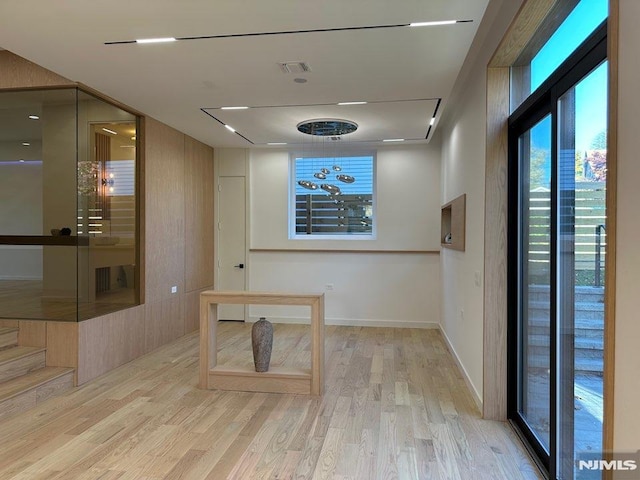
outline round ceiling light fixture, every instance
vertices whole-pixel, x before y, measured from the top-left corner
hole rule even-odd
[[[314,119],[301,122],[297,126],[297,130],[304,134],[326,137],[346,135],[355,132],[359,126],[355,122],[341,119],[328,119]]]

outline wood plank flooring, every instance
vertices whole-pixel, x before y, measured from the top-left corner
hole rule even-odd
[[[69,392],[0,423],[0,478],[29,480],[226,479],[458,479],[512,480],[541,478],[508,426],[502,423],[482,420],[438,330],[341,327],[326,327],[326,394],[321,398],[291,395],[198,390],[198,337],[193,333]],[[272,365],[308,367],[310,350],[308,326],[276,325]],[[220,364],[251,365],[250,325],[221,322],[218,334]]]

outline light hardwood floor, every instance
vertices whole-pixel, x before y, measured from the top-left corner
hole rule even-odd
[[[500,479],[511,480],[540,478],[507,424],[482,420],[438,330],[341,327],[326,327],[326,394],[321,398],[291,395],[198,390],[198,335],[193,333],[27,412],[0,422],[0,479],[48,480],[61,479],[241,479],[267,478],[280,479]],[[276,325],[272,364],[301,367],[309,364],[309,338],[307,326]],[[251,365],[250,325],[221,322],[218,333],[219,363]]]

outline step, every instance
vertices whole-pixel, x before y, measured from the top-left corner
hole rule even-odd
[[[50,398],[59,395],[72,388],[74,383],[74,369],[59,367],[46,367],[0,384],[0,419],[32,408]]]
[[[603,361],[602,357],[597,357],[593,358],[576,358],[575,363],[575,373],[584,373],[602,375],[603,373]],[[529,363],[528,365],[530,369],[537,369],[548,370],[549,366],[549,360],[542,355],[535,355],[529,358]]]
[[[38,347],[34,347],[15,346],[0,351],[0,383],[28,373],[34,370],[45,367],[46,357],[46,349]]]
[[[574,320],[574,329],[594,329],[603,330],[604,326],[604,318],[598,318],[596,319],[580,317],[576,317]],[[545,328],[549,328],[549,315],[543,315],[538,312],[533,312],[533,315],[529,315],[528,324],[533,327]]]
[[[579,302],[574,305],[575,318],[584,319],[602,319],[604,316],[604,304],[596,302]],[[550,306],[548,302],[540,301],[529,301],[528,311],[535,316],[548,317],[550,310]]]
[[[590,303],[604,303],[604,287],[599,287],[577,286],[574,291],[574,300],[579,303],[583,302]],[[549,291],[549,287],[547,286],[534,285],[529,287],[529,299],[532,301],[544,301],[548,302],[550,297]]]
[[[580,348],[576,348],[574,351],[575,362],[577,363],[582,360],[603,360],[603,350],[593,349]],[[531,358],[535,358],[539,357],[543,359],[547,358],[548,360],[550,354],[548,346],[530,346],[528,351]]]
[[[0,327],[0,349],[2,349],[13,346],[17,345],[18,341],[18,334],[19,328],[4,327]]]
[[[575,336],[574,345],[575,350],[596,350],[603,351],[604,337],[595,338],[589,337]],[[528,337],[528,344],[532,346],[543,347],[549,347],[549,335],[533,334]]]

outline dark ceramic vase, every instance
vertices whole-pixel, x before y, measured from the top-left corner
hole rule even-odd
[[[270,359],[272,350],[273,338],[273,325],[263,317],[261,317],[258,322],[254,323],[252,330],[252,344],[255,369],[256,372],[265,372],[269,370]]]

